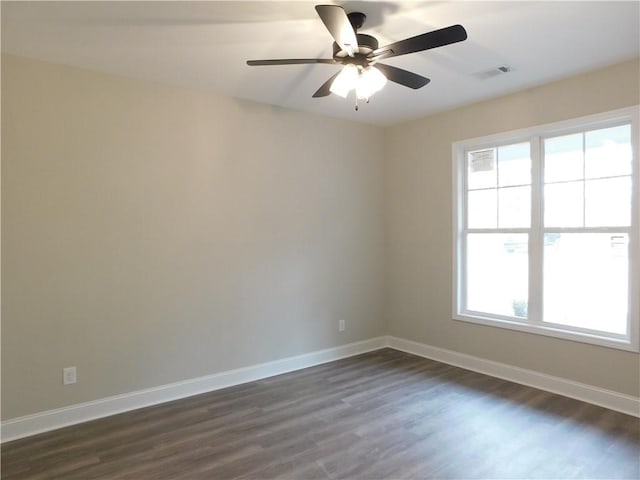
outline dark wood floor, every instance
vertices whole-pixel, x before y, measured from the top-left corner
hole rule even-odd
[[[278,478],[298,479],[497,478],[603,478],[640,478],[640,420],[595,406],[388,349],[300,371],[86,423],[7,443],[2,446],[2,479],[133,479],[137,480],[186,479],[255,479]]]

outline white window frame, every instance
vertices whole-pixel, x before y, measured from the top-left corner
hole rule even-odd
[[[453,168],[453,284],[452,318],[456,320],[549,336],[636,352],[640,351],[640,170],[638,149],[640,144],[640,105],[564,121],[455,142],[452,146]],[[544,138],[618,125],[631,122],[632,165],[632,191],[631,226],[623,228],[573,228],[546,229],[561,232],[578,232],[582,233],[616,231],[629,231],[629,300],[627,331],[625,335],[611,334],[550,323],[542,321],[542,252],[544,228],[542,216],[543,211],[542,142]],[[530,234],[529,249],[529,310],[527,319],[463,310],[463,300],[466,296],[464,279],[465,263],[465,215],[467,152],[523,142],[530,142],[531,147],[532,171],[531,228],[506,228],[486,229],[498,233],[526,233]]]

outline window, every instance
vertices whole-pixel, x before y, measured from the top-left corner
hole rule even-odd
[[[638,351],[640,284],[640,209],[638,203],[638,107],[541,127],[455,143],[453,147],[455,180],[454,223],[454,319],[498,326]]]

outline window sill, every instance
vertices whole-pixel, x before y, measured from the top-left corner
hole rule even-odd
[[[639,352],[638,343],[633,341],[629,338],[617,338],[595,333],[578,332],[553,325],[534,324],[521,322],[514,318],[495,318],[482,316],[474,313],[459,313],[453,315],[453,320],[518,331],[557,338],[627,351],[634,352]]]

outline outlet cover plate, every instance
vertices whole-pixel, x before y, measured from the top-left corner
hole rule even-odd
[[[63,383],[64,385],[75,384],[77,380],[77,375],[76,368],[74,365],[73,367],[69,367],[63,368]]]

